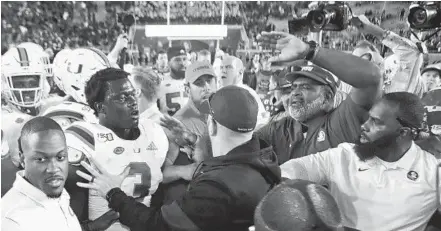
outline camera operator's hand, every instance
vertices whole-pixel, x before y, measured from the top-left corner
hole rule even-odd
[[[353,17],[351,22],[353,26],[357,27],[358,31],[365,34],[371,34],[378,37],[379,35],[381,38],[383,31],[383,29],[369,21],[369,20],[365,15],[361,15],[357,17]]]
[[[269,47],[280,51],[280,54],[277,56],[269,58],[268,61],[272,63],[275,62],[291,62],[296,60],[303,59],[306,55],[309,49],[309,45],[298,38],[288,33],[281,32],[277,32],[273,31],[274,32],[262,32],[257,38],[261,45]]]
[[[116,42],[114,50],[118,51],[119,53],[123,48],[127,48],[128,46],[129,38],[128,40],[128,36],[125,32],[124,34],[120,34],[117,39],[117,42]]]

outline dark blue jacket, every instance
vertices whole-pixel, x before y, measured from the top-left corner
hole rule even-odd
[[[109,207],[120,213],[120,222],[129,227],[132,231],[143,230],[167,231],[171,230],[194,231],[199,230],[216,231],[220,230],[231,231],[241,230],[247,231],[249,226],[253,225],[254,210],[261,199],[272,187],[280,182],[281,174],[276,155],[272,148],[262,141],[254,137],[251,140],[235,148],[224,156],[211,158],[201,163],[195,172],[186,192],[182,198],[170,204],[154,208],[150,208],[128,196],[122,190],[112,189],[113,193],[109,200]]]

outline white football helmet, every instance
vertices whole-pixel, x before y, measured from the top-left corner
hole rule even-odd
[[[36,52],[40,57],[45,68],[46,75],[47,77],[51,77],[53,76],[52,63],[51,65],[49,56],[40,45],[30,42],[25,42],[20,44],[16,47],[22,47],[28,49],[29,52]]]
[[[64,49],[60,51],[59,51],[55,57],[54,56],[53,65],[53,69],[54,81],[58,88],[64,92],[66,93],[66,91],[64,88],[62,80],[63,78],[67,78],[67,64],[68,58],[72,50],[70,49]]]
[[[91,76],[100,70],[107,68],[112,66],[106,55],[98,49],[94,48],[79,48],[72,51],[69,55],[66,62],[66,66],[67,76],[64,78],[62,78],[63,86],[65,90],[65,93],[73,97],[78,103],[82,103],[87,104],[85,96],[85,87]]]
[[[27,49],[22,47],[13,47],[6,52],[2,57],[1,69],[2,79],[2,93],[5,97],[7,101],[20,107],[29,108],[35,108],[40,105],[43,94],[46,78],[44,66],[38,54],[31,52]]]

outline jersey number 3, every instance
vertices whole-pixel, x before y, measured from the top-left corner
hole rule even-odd
[[[150,167],[144,162],[133,162],[129,164],[130,168],[130,170],[128,178],[132,176],[135,180],[135,183],[133,192],[133,196],[136,198],[141,198],[146,196],[149,194],[149,190],[151,185],[151,174]]]

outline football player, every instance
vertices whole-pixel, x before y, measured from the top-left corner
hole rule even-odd
[[[20,170],[18,147],[17,141],[22,127],[26,121],[39,113],[40,106],[42,102],[44,83],[46,76],[43,64],[37,53],[32,52],[28,49],[20,47],[13,47],[6,52],[2,57],[1,67],[2,89],[2,122],[2,137],[8,145],[9,150],[2,158],[2,195],[6,193],[10,188],[15,179],[15,175],[16,171]]]
[[[17,47],[25,48],[26,49],[30,52],[38,56],[43,64],[46,78],[44,79],[47,80],[43,82],[45,85],[44,89],[45,91],[43,97],[43,98],[47,98],[49,97],[49,93],[53,91],[55,86],[53,78],[53,72],[52,65],[50,62],[49,54],[45,52],[45,50],[40,45],[30,42],[26,42],[19,44]]]
[[[81,169],[80,162],[92,157],[113,174],[122,174],[129,170],[129,175],[123,182],[122,189],[127,193],[148,206],[150,202],[150,197],[156,190],[162,179],[161,167],[165,159],[168,148],[168,142],[167,137],[160,125],[150,120],[143,120],[139,123],[139,111],[137,102],[138,92],[132,85],[128,78],[128,73],[116,68],[106,68],[95,73],[86,84],[85,91],[86,100],[98,118],[98,123],[91,123],[82,121],[74,123],[66,129],[66,135],[70,165],[69,176],[65,186],[71,196],[71,205],[77,216],[89,230],[128,230],[118,222],[112,224],[112,219],[102,222],[102,216],[106,216],[110,213],[106,200],[102,198],[92,190],[85,190],[77,187],[76,183],[81,181],[75,170]]]
[[[185,71],[189,63],[187,56],[186,56],[184,48],[180,47],[173,47],[168,50],[167,56],[169,60],[170,74],[164,76],[164,80],[162,81],[159,96],[159,108],[162,113],[172,116],[181,108],[186,104],[188,100],[188,96],[185,91],[184,83]]]
[[[87,82],[93,74],[100,70],[111,67],[111,64],[103,52],[95,48],[79,48],[70,52],[63,62],[63,60],[61,60],[58,67],[54,69],[55,79],[61,79],[61,87],[64,90],[65,94],[69,96],[67,100],[63,102],[50,107],[41,114],[48,117],[49,117],[58,122],[63,129],[66,129],[73,121],[79,121],[96,122],[97,119],[92,110],[87,103],[84,92],[85,86]]]

